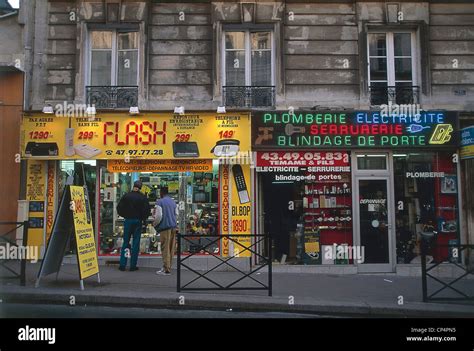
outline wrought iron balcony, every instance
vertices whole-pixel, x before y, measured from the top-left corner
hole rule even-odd
[[[94,106],[98,109],[103,109],[128,108],[131,106],[138,106],[138,86],[86,86],[87,101],[87,105]]]
[[[390,86],[386,87],[382,86],[369,86],[370,93],[370,97],[371,105],[378,105],[387,104],[390,102],[396,104],[419,104],[419,86]]]
[[[224,105],[228,107],[244,107],[248,108],[271,107],[275,106],[275,86],[223,86]]]

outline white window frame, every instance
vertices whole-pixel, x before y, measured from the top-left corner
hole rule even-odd
[[[419,76],[420,71],[418,67],[419,58],[416,32],[412,30],[397,30],[395,31],[372,31],[368,32],[367,43],[367,47],[368,83],[370,87],[372,83],[383,82],[381,81],[372,81],[370,74],[370,45],[369,36],[373,34],[386,34],[386,44],[387,50],[386,54],[387,64],[387,87],[395,87],[395,66],[394,43],[394,34],[403,33],[407,33],[411,34],[411,49],[412,71],[412,86],[418,86],[420,81]],[[397,57],[398,58],[405,58],[405,56]],[[408,81],[396,81],[399,82],[410,82]]]
[[[222,78],[223,86],[226,86],[226,45],[225,38],[227,32],[244,32],[245,34],[244,44],[245,56],[245,86],[252,86],[251,77],[252,72],[251,71],[251,42],[250,37],[251,33],[260,32],[270,32],[271,54],[271,81],[270,86],[275,86],[275,51],[274,34],[272,29],[259,29],[255,30],[249,29],[229,29],[223,31],[222,40],[222,51],[221,55],[222,59]]]
[[[111,60],[111,70],[110,74],[111,78],[110,86],[117,86],[118,76],[118,65],[119,51],[133,51],[131,50],[118,50],[118,35],[121,33],[127,33],[127,31],[119,31],[112,29],[91,29],[88,34],[87,43],[88,56],[87,73],[87,85],[91,86],[92,76],[91,78],[92,56],[92,51],[107,51],[111,50],[112,55]],[[91,33],[96,31],[101,32],[112,32],[112,49],[92,49],[91,37]],[[139,86],[140,66],[140,61],[141,57],[139,45],[136,50],[138,54],[137,57],[137,73],[136,86]],[[139,35],[139,31],[131,30],[128,32],[135,32]],[[140,41],[138,39],[138,44]]]

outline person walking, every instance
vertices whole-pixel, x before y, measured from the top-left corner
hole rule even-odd
[[[137,264],[140,245],[142,227],[142,223],[144,224],[150,214],[150,206],[147,196],[141,193],[142,183],[140,180],[134,182],[133,189],[122,197],[117,207],[117,211],[119,215],[125,218],[124,225],[124,235],[120,258],[119,270],[124,271],[127,264],[127,257],[130,257],[130,271],[134,271],[138,270]],[[130,240],[133,239],[130,253]]]
[[[155,273],[162,275],[170,275],[171,273],[172,260],[175,252],[175,242],[177,222],[177,206],[174,200],[168,196],[168,188],[162,187],[160,190],[160,199],[157,200],[155,212],[161,213],[161,219],[159,223],[156,227],[156,231],[160,233],[161,250],[163,262],[163,268]]]

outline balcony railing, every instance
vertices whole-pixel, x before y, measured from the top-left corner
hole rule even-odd
[[[224,105],[228,107],[243,107],[250,108],[271,107],[275,106],[275,86],[223,86]]]
[[[378,105],[387,104],[390,102],[396,104],[419,104],[419,86],[390,86],[386,87],[382,86],[369,86],[370,93],[370,97],[371,105]]]
[[[128,108],[132,106],[138,106],[138,86],[86,86],[87,100],[87,105],[94,106],[98,109],[103,109]]]

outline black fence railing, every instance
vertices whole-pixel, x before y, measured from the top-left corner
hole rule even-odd
[[[130,108],[132,106],[138,106],[138,86],[86,86],[86,103],[90,106],[95,106],[96,109]]]
[[[423,302],[436,301],[474,301],[474,289],[470,292],[463,290],[467,286],[474,287],[474,279],[470,279],[471,282],[463,287],[458,285],[453,285],[469,278],[469,275],[474,275],[474,266],[469,262],[470,250],[474,250],[474,245],[468,245],[450,244],[442,245],[436,244],[428,239],[423,239],[421,243],[421,257]],[[444,281],[442,275],[434,276],[434,270],[441,265],[450,265],[459,269],[459,275],[455,278],[449,278],[451,281]],[[426,261],[428,253],[442,249],[447,249],[449,260],[445,262],[429,263]],[[428,278],[439,284],[434,290],[434,292],[429,291],[428,284]],[[439,296],[444,291],[454,292],[454,296]],[[461,263],[464,256],[464,264]]]
[[[251,108],[275,107],[275,86],[223,86],[223,102],[226,107],[246,107]]]
[[[370,95],[370,99],[371,105],[380,105],[387,104],[390,102],[394,104],[419,104],[419,86],[369,86]]]
[[[200,246],[199,250],[194,250],[188,255],[181,255],[182,242],[188,242],[194,245],[196,236],[195,234],[178,234],[177,237],[178,246],[177,251],[177,292],[185,291],[214,290],[264,290],[268,291],[268,295],[272,297],[272,274],[271,239],[269,235],[265,234],[245,234],[223,235],[206,235],[206,242]],[[207,257],[214,257],[216,260],[216,265],[206,270],[200,270],[192,266],[190,259],[197,254],[203,252],[208,253]],[[238,247],[239,254],[235,256],[231,249],[228,256],[222,256],[213,249],[226,239],[236,247]],[[230,262],[238,258],[242,260],[248,259],[249,267],[249,271],[244,271],[244,268],[240,268]],[[255,278],[264,267],[268,267],[268,275],[266,283]],[[183,267],[192,273],[194,278],[186,282],[183,282]],[[248,280],[255,282],[253,286],[243,286],[239,283]],[[263,244],[268,255],[260,253],[258,249],[262,247]],[[250,243],[243,243],[238,240],[243,238],[250,239]],[[252,259],[258,260],[259,265],[251,266]],[[209,286],[195,286],[203,281],[207,282]],[[250,253],[252,257],[241,257],[246,253]],[[217,270],[222,267],[226,268],[225,273]],[[211,276],[211,272],[216,274]]]
[[[11,259],[7,257],[0,257],[0,266],[11,273],[13,278],[19,278],[21,286],[26,286],[26,263],[27,259],[26,254],[26,247],[28,240],[28,232],[29,224],[27,220],[23,222],[0,222],[0,228],[7,226],[10,228],[5,232],[0,232],[0,245],[9,245],[15,247],[17,251],[17,258],[19,253],[22,253],[21,258],[20,269],[20,273],[11,268],[7,264],[11,262],[17,261]],[[7,237],[12,233],[16,233],[21,227],[23,231],[22,240],[22,244],[23,248],[21,250],[19,245],[14,241]]]

